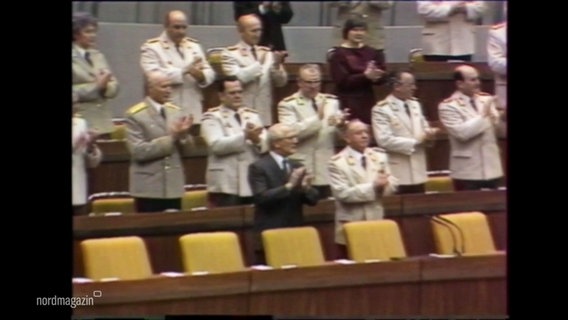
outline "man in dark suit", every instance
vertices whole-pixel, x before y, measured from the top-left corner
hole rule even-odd
[[[285,43],[282,30],[282,24],[287,24],[293,16],[293,12],[290,5],[289,1],[234,1],[234,11],[235,21],[237,21],[240,16],[250,14],[255,14],[261,19],[263,28],[261,38],[259,45],[268,47],[275,51],[286,51]]]
[[[270,229],[301,226],[303,222],[303,204],[316,205],[319,197],[318,191],[311,184],[314,176],[306,174],[306,168],[299,163],[286,158],[296,152],[297,138],[297,132],[289,126],[279,123],[270,127],[268,133],[268,140],[270,147],[270,152],[253,163],[249,167],[248,178],[254,198],[255,209],[254,220],[254,227],[256,239],[255,248],[257,264],[264,264],[264,255],[261,243],[261,233],[265,230]]]

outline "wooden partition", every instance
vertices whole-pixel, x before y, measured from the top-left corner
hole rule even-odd
[[[215,231],[232,231],[237,233],[240,239],[246,264],[250,265],[254,262],[253,239],[253,211],[251,206],[242,206],[190,212],[151,214],[139,214],[105,217],[73,217],[74,269],[74,276],[83,276],[83,264],[79,244],[83,239],[135,235],[143,237],[146,242],[154,272],[182,271],[180,246],[178,240],[181,235],[189,233]],[[507,220],[506,215],[506,191],[474,191],[466,192],[395,196],[385,198],[385,217],[397,221],[400,227],[408,256],[426,255],[435,251],[433,236],[429,222],[429,217],[434,214],[438,214],[469,211],[481,211],[488,216],[497,249],[502,250],[506,249]],[[314,207],[305,206],[304,212],[306,224],[317,228],[321,238],[326,259],[331,260],[336,256],[334,240],[334,216],[335,206],[333,200],[324,200]]]

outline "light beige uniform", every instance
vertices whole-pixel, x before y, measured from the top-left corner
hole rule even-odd
[[[85,119],[74,117],[72,119],[72,201],[72,205],[83,205],[87,203],[88,187],[87,189],[88,183],[87,179],[88,175],[86,169],[95,167],[102,161],[102,153],[98,147],[94,148],[93,152],[88,153],[85,146],[79,146],[78,143],[81,136],[89,134]]]
[[[387,174],[391,173],[387,155],[384,151],[378,148],[367,148],[364,152],[366,159],[366,170],[362,167],[358,153],[350,147],[347,147],[341,151],[330,159],[328,166],[331,190],[336,203],[335,220],[335,242],[339,244],[345,244],[345,238],[343,228],[344,222],[357,221],[376,220],[383,219],[384,215],[384,209],[382,205],[382,198],[394,193],[398,184],[397,178],[391,175],[389,179],[389,183],[380,195],[375,191],[374,182],[379,171],[382,170]]]
[[[424,144],[416,146],[418,139],[425,134],[425,129],[431,128],[423,115],[421,106],[416,98],[411,99],[404,102],[390,95],[372,108],[372,126],[375,139],[378,145],[386,150],[388,154],[389,164],[393,175],[398,178],[400,185],[412,185],[425,183],[427,179],[427,168],[425,146]],[[408,116],[404,107],[404,103],[408,105],[410,113],[410,117]]]
[[[211,84],[215,79],[215,73],[206,58],[202,49],[197,40],[187,37],[182,40],[180,44],[180,50],[183,56],[178,51],[174,43],[168,38],[164,31],[159,37],[148,40],[141,46],[141,58],[140,63],[144,72],[156,71],[157,70],[167,74],[173,83],[172,103],[181,107],[185,114],[192,114],[196,122],[194,123],[199,123],[203,110],[203,95],[202,90]],[[189,65],[199,58],[201,59],[204,67],[202,70],[205,78],[203,82],[198,82],[193,76],[188,73],[184,74],[183,70]]]
[[[338,116],[339,112],[339,102],[336,96],[329,94],[325,94],[319,93],[315,98],[316,104],[324,109],[324,119],[320,121],[317,111],[313,108],[311,99],[304,97],[299,91],[282,100],[278,106],[278,114],[279,122],[290,126],[297,130],[299,142],[297,146],[297,152],[289,157],[302,163],[310,173],[314,175],[314,180],[312,184],[318,186],[324,186],[329,185],[329,180],[326,166],[328,161],[335,154],[335,137],[337,132],[336,125],[329,125],[329,118]]]
[[[201,133],[208,146],[209,153],[205,180],[209,191],[213,193],[224,193],[249,198],[252,194],[248,180],[248,166],[259,158],[260,154],[268,151],[267,137],[265,128],[260,136],[261,140],[259,144],[254,144],[245,138],[245,129],[247,122],[263,128],[263,124],[257,112],[251,109],[242,107],[237,111],[240,116],[241,125],[235,117],[235,111],[222,105],[208,110],[203,116],[201,127]]]
[[[273,120],[272,107],[273,87],[282,87],[286,85],[287,81],[287,74],[282,64],[279,69],[274,69],[274,57],[269,48],[261,46],[255,46],[255,50],[258,60],[255,59],[251,51],[251,47],[242,41],[235,45],[225,48],[221,54],[221,68],[224,76],[235,76],[243,83],[243,104],[250,107],[258,112],[262,121],[266,125],[270,125],[276,122],[276,119]]]
[[[475,111],[470,102],[470,98],[457,90],[453,95],[440,103],[438,108],[440,120],[446,129],[450,142],[450,157],[449,164],[452,178],[466,180],[489,180],[498,178],[503,175],[500,152],[496,139],[496,127],[499,122],[499,115],[492,101],[493,97],[486,93],[476,94],[474,100],[478,111]],[[482,117],[480,113],[484,104],[489,104],[493,118]]]

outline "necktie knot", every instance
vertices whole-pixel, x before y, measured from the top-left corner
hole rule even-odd
[[[318,112],[318,108],[315,98],[312,98],[311,101],[313,109],[317,112]]]
[[[184,55],[181,49],[179,44],[176,44],[176,49],[178,53],[182,58],[183,60],[184,56]]]
[[[404,103],[404,107],[406,112],[409,117],[411,116],[410,113],[409,107],[407,103]]]
[[[471,105],[476,112],[477,110],[477,108],[474,98],[471,98],[470,101]]]
[[[366,158],[367,157],[363,156],[361,158],[361,165],[365,170],[367,166],[366,162]]]
[[[258,60],[256,51],[254,46],[251,46],[251,52],[255,60]]]
[[[165,120],[166,119],[166,115],[165,108],[162,106],[160,109],[160,113],[161,117]]]
[[[285,173],[288,173],[289,172],[289,168],[288,159],[284,158],[282,162],[282,168]]]
[[[237,112],[235,112],[234,116],[236,120],[240,125],[241,123],[241,118],[239,113]]]

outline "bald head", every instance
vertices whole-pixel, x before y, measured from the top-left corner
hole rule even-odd
[[[296,152],[297,138],[297,131],[292,127],[288,125],[280,123],[278,123],[271,126],[268,130],[268,140],[271,150],[285,157],[286,157]]]
[[[346,124],[344,138],[348,145],[352,148],[362,153],[368,147],[370,140],[370,136],[369,129],[368,125],[359,120],[352,120]]]
[[[454,69],[454,73],[453,75],[456,85],[457,89],[461,92],[466,95],[471,96],[479,91],[480,87],[480,83],[478,71],[474,68],[468,65],[460,65]]]
[[[238,18],[237,23],[237,27],[243,41],[250,45],[256,45],[260,41],[260,37],[262,32],[262,25],[260,19],[256,15],[252,14],[247,14],[249,15],[244,15]]]
[[[188,25],[186,14],[183,12],[178,10],[174,10],[167,13],[164,20],[164,27],[167,35],[170,40],[177,44],[181,42],[186,36],[186,32]]]

